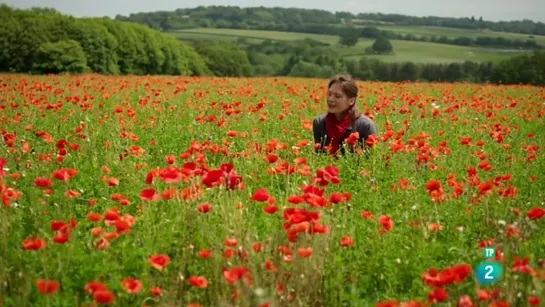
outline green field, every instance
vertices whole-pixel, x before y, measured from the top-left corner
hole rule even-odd
[[[468,60],[477,62],[488,61],[497,62],[515,56],[523,54],[523,52],[508,52],[503,50],[469,47],[415,41],[391,40],[396,55],[368,56],[388,62],[398,62],[411,61],[417,63],[439,63],[462,62]],[[370,39],[360,39],[357,45],[349,48],[338,45],[339,37],[334,35],[328,35],[271,31],[228,29],[204,28],[184,30],[169,32],[183,41],[206,40],[235,41],[241,37],[247,38],[249,43],[258,43],[263,40],[267,39],[278,40],[293,40],[309,38],[330,44],[334,50],[343,56],[351,58],[358,58],[364,55],[366,48],[372,45],[374,41]]]
[[[524,41],[529,40],[531,35],[512,33],[497,32],[485,30],[481,32],[476,30],[470,30],[450,28],[426,26],[412,26],[382,25],[376,27],[379,29],[392,31],[401,34],[412,34],[422,36],[445,36],[449,38],[464,37],[472,37],[472,38],[481,36],[488,37],[503,37],[507,39],[519,39]],[[533,35],[534,38],[538,44],[545,44],[545,36]]]
[[[464,37],[469,37],[473,38],[481,36],[494,38],[501,37],[514,40],[519,39],[523,41],[530,39],[535,39],[538,44],[545,44],[545,36],[502,32],[491,31],[486,29],[482,31],[466,29],[453,28],[429,26],[414,26],[392,25],[361,25],[359,24],[354,27],[361,28],[372,26],[381,30],[390,31],[400,34],[413,34],[419,36],[445,36],[449,38]],[[338,24],[330,24],[333,26],[343,27],[346,25]]]

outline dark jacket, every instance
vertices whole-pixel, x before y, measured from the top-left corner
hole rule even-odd
[[[343,155],[345,150],[341,147],[344,141],[354,130],[359,132],[360,140],[361,144],[364,144],[367,139],[369,135],[374,134],[378,136],[378,129],[375,123],[368,117],[362,114],[361,114],[359,118],[355,121],[352,128],[347,131],[340,144],[340,150]],[[326,127],[326,119],[327,113],[321,114],[315,117],[313,121],[313,128],[314,142],[321,144],[321,148],[316,151],[321,153],[326,145],[327,146],[330,144],[331,140],[327,134]]]

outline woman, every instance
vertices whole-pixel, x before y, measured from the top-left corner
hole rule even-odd
[[[329,146],[329,153],[335,155],[340,148],[342,154],[345,153],[343,145],[348,137],[354,132],[359,132],[359,145],[363,145],[370,135],[378,135],[378,130],[375,123],[368,117],[362,114],[358,109],[356,105],[356,101],[359,89],[355,81],[352,77],[345,75],[335,75],[330,80],[328,86],[328,98],[327,100],[328,112],[315,117],[313,123],[313,131],[315,144],[320,144],[317,152],[323,151]]]

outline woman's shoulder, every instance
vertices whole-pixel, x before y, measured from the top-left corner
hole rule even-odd
[[[324,114],[320,114],[314,117],[313,122],[316,124],[321,123],[326,120],[327,113],[322,113]]]
[[[369,117],[364,114],[360,114],[356,121],[357,124],[374,124],[374,121]]]
[[[361,114],[359,118],[356,120],[355,124],[357,128],[358,132],[360,130],[364,130],[369,134],[378,134],[378,129],[374,121],[369,117],[363,114]]]

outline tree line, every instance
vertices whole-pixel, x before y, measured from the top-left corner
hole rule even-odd
[[[368,26],[360,30],[356,29],[352,30],[365,38],[376,38],[380,36],[386,37],[390,39],[429,42],[465,46],[474,46],[494,48],[526,49],[530,50],[535,49],[544,49],[545,46],[539,44],[533,39],[528,39],[525,41],[521,39],[512,39],[501,37],[480,36],[476,37],[462,37],[450,38],[446,36],[431,35],[417,35],[409,33],[405,34],[395,33],[394,31],[386,30],[381,30],[373,26]]]
[[[363,56],[358,59],[342,58],[329,44],[309,39],[290,41],[279,41],[267,40],[252,44],[242,37],[236,42],[195,41],[184,43],[173,36],[159,32],[143,25],[112,20],[108,18],[77,18],[63,15],[51,9],[16,10],[0,4],[0,17],[3,21],[0,28],[0,71],[24,73],[84,73],[92,71],[103,74],[129,74],[217,76],[223,77],[280,76],[327,78],[336,73],[345,72],[353,75],[361,80],[392,81],[440,81],[451,82],[462,81],[519,84],[545,85],[545,51],[536,51],[531,55],[520,56],[494,64],[469,62],[444,64],[389,63]]]
[[[249,44],[242,38],[237,44],[230,42],[198,42],[197,44],[218,50],[218,53],[211,53],[207,56],[206,63],[218,63],[213,66],[220,70],[225,58],[236,59],[240,63],[244,63],[245,70],[240,69],[234,76],[246,76],[245,71],[250,71],[252,76],[284,76],[318,78],[328,78],[332,75],[339,72],[346,72],[361,80],[384,81],[398,82],[403,81],[446,82],[464,82],[503,84],[522,84],[545,85],[545,51],[537,50],[531,54],[516,57],[496,63],[467,61],[458,63],[415,63],[411,62],[395,63],[384,62],[374,58],[362,56],[358,59],[344,58],[340,56],[325,43],[308,39],[292,41],[278,41],[266,40],[260,43]],[[237,53],[227,54],[219,51],[228,49],[237,50]],[[233,67],[228,65],[230,72],[233,72]],[[229,74],[221,73],[224,77]]]
[[[171,30],[196,27],[218,27],[262,29],[311,33],[306,32],[321,26],[348,24],[389,24],[419,26],[432,26],[476,30],[488,29],[499,32],[517,33],[530,35],[545,35],[545,23],[528,20],[514,21],[502,21],[498,22],[486,21],[479,17],[478,19],[473,16],[465,18],[425,17],[419,17],[396,14],[366,13],[355,14],[348,12],[338,12],[334,13],[323,10],[273,7],[275,8],[258,7],[242,8],[235,6],[201,6],[194,8],[186,8],[173,11],[143,12],[127,16],[117,15],[116,19],[126,21],[144,23],[155,29],[166,31]],[[319,33],[325,33],[322,29]]]
[[[0,71],[28,73],[77,73],[94,72],[102,74],[155,74],[202,75],[210,72],[202,59],[194,49],[173,37],[151,29],[144,25],[115,21],[108,18],[76,18],[61,14],[52,9],[36,8],[25,10],[14,9],[6,5],[0,5],[0,47]]]

